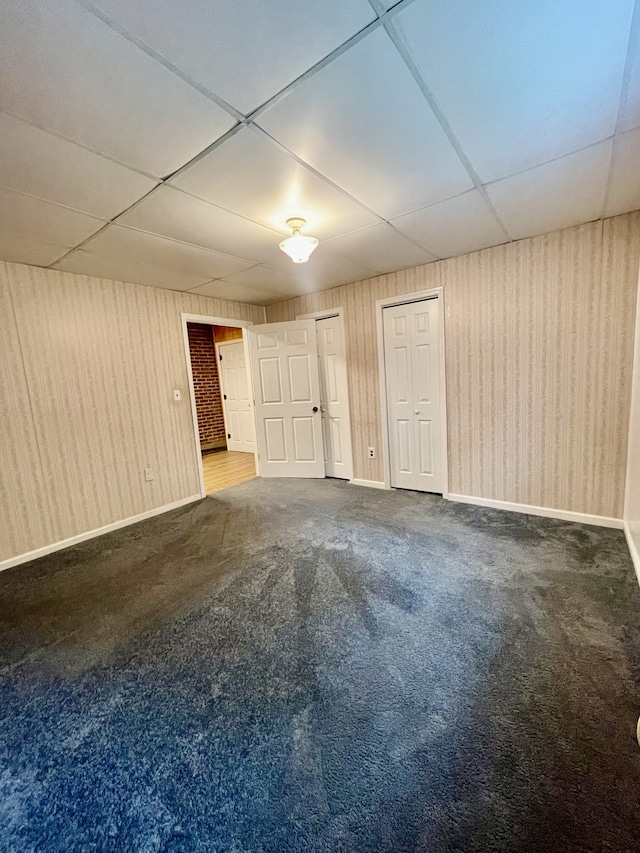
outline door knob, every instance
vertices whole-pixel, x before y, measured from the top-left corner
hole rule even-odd
[[[420,410],[419,409],[415,409],[414,412],[416,415],[420,414]]]
[[[318,412],[318,407],[316,406],[314,406],[312,410],[314,414]]]

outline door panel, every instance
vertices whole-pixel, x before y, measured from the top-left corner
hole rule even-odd
[[[255,326],[248,330],[251,368],[254,379],[254,389],[258,452],[260,459],[260,475],[266,477],[324,477],[324,462],[320,394],[315,327],[311,319],[290,322]]]
[[[444,480],[440,428],[440,349],[438,316],[439,298],[383,308],[383,323],[385,366],[390,447],[391,484],[395,487],[442,493]]]
[[[221,342],[216,346],[223,403],[223,408],[228,450],[255,453],[256,448],[253,406],[249,394],[249,387],[244,345],[243,341]]]
[[[327,476],[351,480],[352,474],[351,443],[346,362],[341,317],[335,316],[315,321],[316,325],[322,406],[322,415],[324,442],[325,471]]]

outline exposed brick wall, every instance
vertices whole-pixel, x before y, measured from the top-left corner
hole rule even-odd
[[[188,323],[188,333],[200,438],[201,449],[226,446],[226,438],[218,369],[215,356],[213,330],[211,326],[192,323]]]

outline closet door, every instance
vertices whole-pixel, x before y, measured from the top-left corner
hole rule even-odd
[[[391,487],[442,493],[444,480],[440,430],[441,416],[439,356],[440,351],[438,311],[439,302],[438,297],[389,307],[383,309],[384,348],[390,452]]]

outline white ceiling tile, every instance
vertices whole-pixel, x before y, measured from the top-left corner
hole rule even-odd
[[[621,106],[621,114],[619,118],[618,130],[627,130],[640,126],[640,32],[636,32],[630,42],[631,56],[628,78],[625,82],[625,88],[623,100]],[[636,28],[640,28],[640,9],[634,23]]]
[[[369,267],[338,254],[333,254],[329,252],[326,244],[322,244],[314,252],[308,262],[296,265],[290,262],[291,274],[299,286],[304,286],[305,290],[322,289],[373,277],[376,273]]]
[[[435,256],[421,248],[390,225],[382,223],[332,240],[325,244],[328,249],[363,264],[377,273],[382,274],[428,263],[437,260]]]
[[[218,278],[247,268],[252,262],[242,260],[226,255],[152,234],[112,224],[86,243],[83,247],[86,251],[113,257],[117,257],[162,268],[208,279]]]
[[[40,241],[54,245],[75,246],[104,226],[104,221],[82,213],[0,187],[0,231],[4,231],[26,240]]]
[[[501,0],[435,0],[411,4],[393,19],[465,151],[483,181],[491,181],[540,164],[610,136],[614,131],[634,0],[538,0],[526,4]]]
[[[477,189],[457,197],[406,215],[394,220],[393,224],[401,231],[440,257],[444,258],[464,254],[494,245],[506,242],[506,237]]]
[[[257,130],[243,129],[179,175],[171,183],[220,206],[273,228],[286,229],[286,219],[296,216],[306,219],[305,232],[324,240],[379,221],[377,217],[301,165],[265,135]]]
[[[640,128],[619,135],[615,138],[607,206],[605,212],[607,216],[615,215],[634,210],[640,209]]]
[[[73,0],[5,0],[0,6],[0,108],[107,154],[124,163],[157,176],[165,176],[177,169],[234,125],[236,120],[214,103],[108,27]]]
[[[299,284],[293,276],[284,274],[280,271],[271,269],[264,266],[255,266],[241,272],[230,275],[224,277],[226,281],[252,288],[266,290],[275,293],[283,293],[289,295],[297,292]]]
[[[183,71],[245,114],[259,106],[373,20],[375,16],[367,0],[324,0],[320,3],[291,3],[286,0],[218,0],[214,4],[207,0],[193,0],[186,6],[183,0],[162,0],[152,3],[136,3],[129,0],[93,0],[97,6]]]
[[[380,28],[293,91],[260,116],[257,123],[301,158],[380,215],[387,218],[448,197],[471,187],[471,181],[410,73],[385,32]]]
[[[268,253],[282,240],[284,233],[280,234],[206,202],[167,186],[163,186],[118,220],[120,223],[237,257],[260,262],[265,260]]]
[[[148,192],[156,185],[156,181],[59,137],[41,130],[5,114],[0,114],[0,185],[70,207],[106,219],[112,218]]]
[[[275,303],[281,301],[286,298],[282,293],[274,293],[248,287],[230,281],[220,280],[199,287],[192,291],[195,294],[233,301],[249,303],[257,305],[265,305]]]
[[[590,148],[490,185],[486,189],[499,215],[512,238],[517,239],[549,232],[572,225],[596,219],[601,216],[607,178],[611,157],[612,141],[608,140]]]
[[[122,258],[115,258],[94,254],[80,250],[73,252],[54,265],[55,269],[102,278],[182,291],[193,288],[205,282],[206,278],[190,276],[133,262]]]
[[[38,240],[34,241],[21,238],[7,232],[0,231],[0,260],[45,267],[51,264],[72,247],[54,246]]]

